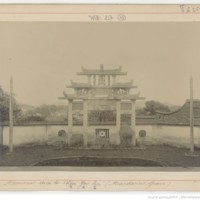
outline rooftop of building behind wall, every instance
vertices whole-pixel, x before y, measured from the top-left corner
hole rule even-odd
[[[111,69],[104,69],[104,66],[102,65],[101,64],[99,69],[87,69],[84,67],[83,66],[81,67],[82,71],[77,73],[77,75],[114,75],[112,76],[121,75],[127,75],[127,73],[126,72],[122,72],[122,68],[121,66],[117,68]]]
[[[175,125],[189,125],[190,123],[190,100],[186,100],[184,104],[179,108],[176,110],[175,111],[166,113],[167,112],[161,112],[157,111],[157,116],[156,123],[160,124]],[[194,125],[196,126],[200,126],[200,100],[198,99],[194,99],[193,102],[193,109]]]

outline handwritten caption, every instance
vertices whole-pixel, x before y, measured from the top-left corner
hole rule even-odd
[[[116,188],[120,188],[121,190],[132,189],[141,189],[149,190],[154,187],[158,188],[159,187],[164,188],[168,187],[171,183],[172,182],[158,181],[123,181],[125,180],[120,181],[116,180],[110,181],[103,180],[105,181],[95,180],[85,181],[59,180],[10,180],[6,181],[0,182],[0,185],[4,186],[19,187],[25,187],[23,186],[30,187],[35,187],[33,186],[44,188],[42,187],[53,188],[62,188],[66,190],[115,190]]]

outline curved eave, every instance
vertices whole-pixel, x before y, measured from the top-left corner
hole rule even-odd
[[[64,100],[87,100],[85,99],[90,100],[129,100],[134,101],[139,100],[143,100],[146,98],[142,97],[135,98],[123,97],[118,97],[120,96],[116,97],[106,97],[90,98],[82,96],[66,95],[68,96],[59,97],[59,99]]]
[[[68,85],[65,87],[70,88],[85,88],[83,89],[87,88],[91,88],[92,85],[87,83],[85,83],[73,82],[71,79],[70,83],[71,81],[71,85]]]
[[[138,87],[133,85],[133,80],[131,80],[131,81],[122,83],[118,82],[111,85],[113,88],[136,88]]]
[[[169,115],[174,114],[182,110],[182,109],[185,104],[183,106],[174,111],[169,112],[155,111],[157,115],[158,114],[165,115]]]
[[[119,75],[127,75],[127,73],[125,72],[108,72],[104,70],[105,71],[101,71],[97,72],[99,71],[95,72],[96,71],[92,72],[78,72],[77,75],[110,75],[114,76]]]
[[[157,115],[158,114],[165,115],[169,115],[174,114],[182,110],[185,105],[185,104],[190,102],[190,100],[186,100],[186,102],[179,108],[175,110],[170,112],[166,112],[158,111],[159,110],[155,111]],[[198,101],[197,99],[196,103]]]
[[[116,88],[114,89],[119,88],[119,89],[122,88],[128,88],[126,89],[131,88],[139,88],[135,85],[112,85],[111,88]]]
[[[75,85],[68,85],[70,86],[66,86],[66,88],[70,88],[79,89],[88,89],[92,88],[92,86],[88,86],[80,85],[81,86]]]
[[[111,97],[101,97],[95,98],[97,97],[91,98],[93,97],[82,96],[72,95],[66,94],[64,91],[63,95],[64,95],[63,97],[59,97],[59,99],[66,100],[87,100],[85,99],[90,100],[129,100],[134,101],[138,100],[142,100],[146,99],[144,97],[132,96],[128,95],[130,96],[121,96],[119,95]]]
[[[131,95],[131,94],[126,96],[122,95],[115,95],[114,98],[116,99],[123,100],[127,100],[125,99],[134,101],[137,100],[145,100],[145,98],[144,97],[140,97],[140,92],[136,93],[138,94]]]
[[[81,66],[81,68],[82,72],[95,71],[100,70],[104,70],[104,66],[102,65],[101,64],[100,69],[88,69],[83,66]],[[122,68],[120,65],[118,68],[112,69],[108,69],[104,71],[116,71],[114,72],[118,71],[116,72],[121,72]]]
[[[136,86],[91,86],[77,85],[69,85],[65,87],[67,88],[82,89],[124,89],[139,88]]]

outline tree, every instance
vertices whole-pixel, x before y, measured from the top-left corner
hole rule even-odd
[[[147,101],[145,104],[144,112],[145,110],[145,112],[150,114],[151,115],[155,115],[156,113],[156,111],[169,112],[170,112],[170,108],[166,105],[156,101],[152,100],[151,101]]]
[[[42,122],[47,121],[45,122],[60,121],[66,121],[65,117],[67,116],[67,106],[65,105],[48,105],[44,104],[37,107],[35,107],[29,110],[24,111],[23,113],[23,117],[21,120],[21,122]]]
[[[9,119],[9,98],[10,98],[9,94],[4,91],[0,85],[0,117],[2,122],[7,122]],[[13,99],[13,116],[15,120],[16,120],[21,111],[21,110],[17,104],[16,100],[15,99],[14,97]]]

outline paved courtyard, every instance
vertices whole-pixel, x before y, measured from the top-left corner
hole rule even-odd
[[[188,167],[200,167],[200,157],[185,156],[185,154],[189,153],[189,149],[172,147],[171,146],[163,145],[148,146],[144,149],[140,148],[128,149],[66,149],[59,149],[53,146],[47,145],[32,145],[30,146],[23,146],[15,147],[13,153],[8,153],[8,149],[4,148],[2,155],[2,160],[0,164],[2,166],[30,166],[35,163],[50,159],[53,159],[61,157],[76,157],[80,158],[87,157],[101,157],[103,161],[104,159],[112,157],[125,158],[135,158],[146,159],[155,161],[160,162],[165,164],[165,166],[174,167],[178,166],[187,168]],[[195,149],[195,154],[200,155],[200,149]]]

